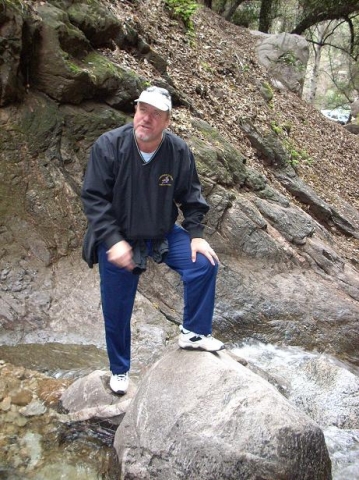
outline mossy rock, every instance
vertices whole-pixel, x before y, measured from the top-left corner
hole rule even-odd
[[[192,122],[199,134],[189,140],[189,142],[195,154],[199,171],[202,175],[212,179],[221,185],[243,187],[248,174],[245,166],[246,160],[244,156],[222,137],[220,133],[206,122],[196,119]],[[201,137],[206,140],[200,140]]]
[[[118,36],[122,31],[122,26],[117,18],[95,1],[82,3],[73,3],[67,11],[71,22],[82,31],[90,42],[93,47],[111,47]]]
[[[37,243],[43,245],[41,257],[48,263],[59,256],[68,254],[71,249],[79,247],[86,224],[82,209],[80,194],[84,173],[92,144],[104,132],[122,125],[131,120],[128,116],[104,104],[85,101],[81,106],[67,105],[60,106],[45,95],[29,93],[24,103],[4,109],[0,126],[0,222],[8,227],[11,232],[20,232],[20,225],[28,225],[28,236],[20,241],[25,246],[36,232]],[[23,227],[20,234],[24,235]]]
[[[42,19],[43,25],[42,31],[45,28],[48,32],[52,32],[52,35],[46,35],[46,40],[48,41],[52,40],[52,43],[58,43],[57,47],[59,47],[68,54],[77,58],[83,58],[91,49],[90,43],[82,31],[72,24],[66,11],[47,3],[47,4],[37,6],[37,10]],[[51,48],[51,44],[46,47]]]
[[[39,29],[40,41],[36,42],[31,72],[31,84],[57,101],[63,103],[79,104],[85,100],[93,99],[112,100],[120,89],[127,91],[126,102],[130,102],[138,93],[140,82],[135,74],[129,71],[117,66],[105,56],[93,50],[89,41],[81,30],[72,24],[66,11],[50,4],[38,5],[38,10],[43,22]],[[73,4],[78,8],[84,4]],[[110,104],[115,105],[116,100]]]
[[[21,101],[25,93],[24,82],[21,72],[20,65],[23,46],[24,41],[23,37],[24,25],[31,16],[28,6],[20,1],[14,1],[4,0],[1,5],[0,10],[0,23],[1,27],[0,44],[0,107],[17,101]]]

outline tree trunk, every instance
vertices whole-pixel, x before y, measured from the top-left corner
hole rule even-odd
[[[230,21],[231,18],[237,9],[240,4],[244,2],[244,0],[234,0],[233,2],[229,1],[231,2],[226,3],[224,11],[222,15],[226,20]]]
[[[272,19],[272,15],[271,14],[274,0],[262,0],[261,5],[259,19],[259,31],[266,33],[268,33],[271,26]]]
[[[319,44],[313,46],[314,50],[314,63],[313,68],[311,74],[310,84],[308,98],[308,102],[312,104],[314,104],[316,96],[318,83],[321,56],[323,45]]]
[[[212,0],[203,0],[203,4],[207,7],[211,9],[212,9]]]

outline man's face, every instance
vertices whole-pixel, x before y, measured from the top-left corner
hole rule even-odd
[[[152,143],[161,142],[163,130],[167,128],[170,122],[168,111],[162,111],[146,103],[139,102],[137,106],[134,118],[134,129],[137,140],[143,142],[149,143],[154,142]]]

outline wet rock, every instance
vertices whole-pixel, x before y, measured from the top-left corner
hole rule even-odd
[[[126,395],[122,396],[116,395],[110,390],[109,383],[110,374],[102,371],[95,371],[89,375],[77,380],[65,391],[61,397],[61,402],[64,408],[69,411],[69,419],[72,421],[86,420],[92,418],[103,418],[122,417],[136,392],[136,387],[132,379],[130,379],[129,389]]]
[[[29,404],[32,400],[33,396],[31,392],[28,390],[24,389],[15,392],[11,394],[11,401],[14,405],[21,406],[25,406]]]
[[[11,406],[11,398],[10,396],[6,396],[2,401],[0,405],[0,409],[5,412],[10,410]]]
[[[82,478],[85,480],[98,480],[99,476],[97,471],[89,466],[83,465],[79,468],[63,461],[57,461],[57,462],[49,464],[40,468],[37,472],[36,476],[37,480],[44,480],[65,478],[68,479],[78,479]]]
[[[231,352],[232,355],[238,355],[246,359],[248,368],[267,380],[293,404],[320,425],[323,431],[332,463],[332,474],[334,480],[345,480],[357,478],[359,473],[358,401],[358,369],[349,366],[325,354],[312,353],[306,352],[297,347],[281,347],[255,342],[245,342]]]
[[[99,468],[103,472],[112,454],[111,446],[114,432],[100,425],[98,420],[92,425],[83,423],[81,438],[79,438],[79,424],[69,433],[70,429],[68,416],[58,413],[55,398],[59,398],[64,389],[69,384],[69,380],[50,378],[39,372],[17,367],[0,360],[0,393],[3,398],[8,398],[10,402],[10,407],[7,411],[0,410],[0,427],[1,431],[0,442],[1,455],[0,478],[23,479],[32,476],[42,480],[55,479],[67,472],[70,478],[99,478]],[[31,392],[34,400],[30,405],[31,410],[26,407],[20,407],[11,402],[11,396],[19,392],[14,390],[8,395],[9,386],[5,380],[9,379],[16,380],[17,388],[27,392]],[[42,395],[47,397],[47,405],[51,404],[50,408],[44,410],[44,405],[38,400]],[[69,450],[72,464],[67,465],[66,461],[69,457]],[[105,443],[101,429],[106,430]],[[53,401],[48,397],[52,388]],[[21,412],[32,415],[25,417]],[[21,388],[17,383],[20,382]]]
[[[59,380],[50,378],[46,378],[40,379],[38,381],[37,393],[40,400],[43,401],[46,406],[56,408],[62,395],[64,390],[73,382],[70,380],[62,379],[59,383]]]
[[[10,410],[12,411],[8,411],[4,417],[4,422],[7,423],[12,423],[10,424],[16,423],[16,421],[19,416],[19,415],[16,411]]]
[[[20,443],[23,449],[23,455],[27,457],[28,465],[30,469],[37,465],[41,459],[42,454],[41,437],[39,434],[30,430],[25,433],[25,435],[21,438]]]
[[[291,385],[289,395],[289,399],[300,408],[306,412],[313,420],[323,427],[334,426],[343,429],[359,429],[359,376],[351,372],[343,365],[325,356],[321,357],[315,357],[302,361],[295,380]],[[306,385],[305,390],[302,385]]]
[[[17,415],[14,421],[17,426],[20,427],[25,427],[27,425],[28,421],[25,417],[21,415]]]
[[[265,378],[272,377],[272,382],[290,401],[322,427],[326,429],[333,427],[345,430],[359,430],[359,380],[357,367],[352,369],[347,365],[324,353],[320,354],[306,352],[297,347],[287,348],[281,348],[256,342],[251,342],[235,348],[232,354],[243,356],[248,362],[249,368],[261,375],[265,372]]]
[[[24,407],[20,408],[19,411],[22,415],[26,417],[39,416],[44,414],[47,410],[46,406],[41,402],[36,400],[33,400],[33,401]]]
[[[354,430],[343,430],[333,426],[325,429],[325,433],[326,443],[331,457],[332,463],[333,479],[338,480],[353,480],[359,478],[359,433],[358,429]]]

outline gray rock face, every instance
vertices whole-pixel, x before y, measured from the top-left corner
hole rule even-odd
[[[114,43],[125,49],[131,47],[140,55],[149,55],[141,42],[141,32],[122,24],[113,17],[103,18],[97,12],[104,11],[100,4],[73,4],[67,7],[58,2],[34,4],[34,10],[21,12],[9,3],[2,18],[8,46],[2,53],[3,65],[0,70],[4,108],[0,112],[0,187],[2,220],[0,229],[2,297],[0,307],[3,329],[0,336],[10,342],[77,341],[103,343],[103,330],[96,272],[89,272],[81,260],[81,244],[86,224],[79,195],[90,148],[94,140],[103,132],[124,124],[131,119],[124,113],[129,111],[144,81],[131,71],[114,64],[94,47]],[[321,199],[298,177],[282,138],[276,131],[263,131],[249,119],[240,121],[244,133],[268,170],[259,172],[248,166],[245,155],[204,120],[192,119],[190,144],[193,149],[206,196],[212,208],[207,220],[206,236],[221,258],[215,319],[216,333],[227,342],[238,341],[247,336],[268,342],[281,342],[309,349],[330,345],[330,352],[352,362],[359,363],[357,350],[354,346],[358,335],[359,295],[359,276],[354,264],[348,264],[332,246],[331,228],[357,239],[359,236],[359,213],[351,206],[340,201],[340,211]],[[140,291],[162,320],[179,324],[182,319],[182,291],[178,276],[163,268],[151,264],[140,283]],[[22,58],[27,58],[29,68],[22,64],[20,70],[29,72],[31,87],[26,96],[8,72],[17,72]],[[147,327],[139,327],[139,337],[156,338],[156,346],[167,341],[145,331]],[[148,364],[148,349],[137,348],[136,353]],[[178,103],[184,98],[182,92],[164,83],[172,91]],[[293,37],[279,39],[283,48],[290,49]],[[139,308],[133,317],[140,322],[147,317]],[[13,104],[14,98],[7,85],[16,90],[21,103]],[[306,211],[291,203],[292,194]],[[281,193],[271,182],[272,177],[282,188]],[[21,39],[26,29],[26,47]]]
[[[143,380],[136,396],[116,433],[115,447],[122,465],[121,479],[155,479],[162,480],[189,479],[251,479],[264,478],[273,480],[294,478],[319,480],[331,478],[330,462],[323,435],[319,427],[289,403],[273,387],[225,353],[192,352],[174,349],[150,369]]]

